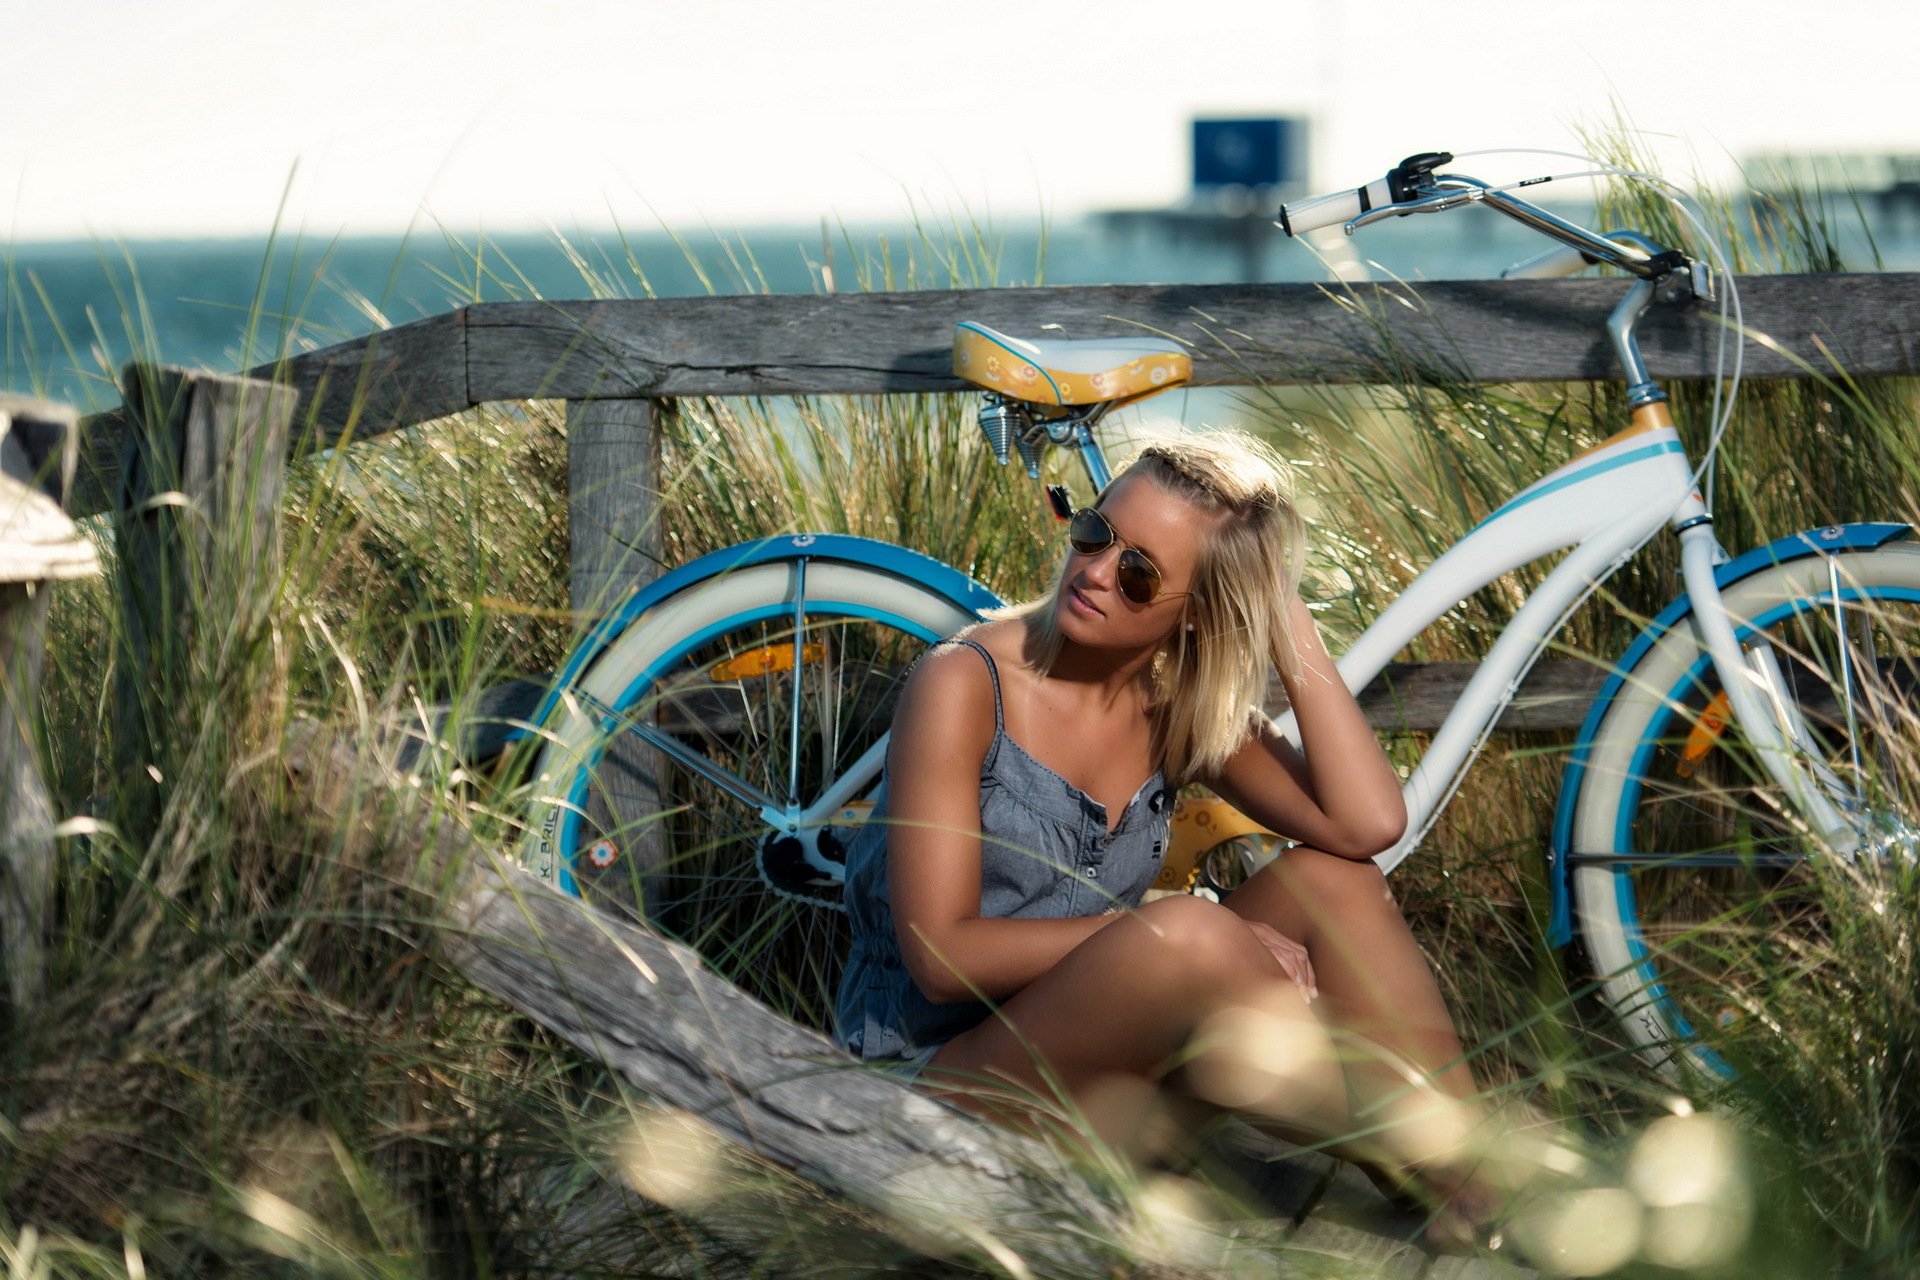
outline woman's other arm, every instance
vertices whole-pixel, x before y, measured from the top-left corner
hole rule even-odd
[[[936,1003],[1008,998],[1047,970],[1113,917],[1062,919],[981,919],[980,770],[995,733],[992,680],[979,654],[958,646],[932,651],[919,664],[904,691],[894,719],[888,757],[888,875],[896,930],[907,969],[924,995]]]
[[[1280,664],[1281,680],[1297,717],[1302,745],[1298,751],[1262,717],[1255,734],[1208,785],[1242,812],[1269,828],[1325,852],[1356,859],[1370,857],[1391,847],[1404,833],[1407,821],[1400,781],[1361,710],[1333,664],[1305,602],[1296,594],[1289,603],[1298,669],[1292,673]]]

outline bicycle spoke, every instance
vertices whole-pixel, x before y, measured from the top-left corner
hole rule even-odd
[[[697,773],[708,781],[759,812],[769,812],[778,807],[771,797],[745,781],[720,767],[694,747],[642,720],[620,717],[591,699],[582,697],[582,701],[616,723],[624,734],[665,753],[676,763]]]
[[[795,562],[793,571],[795,582],[793,597],[791,712],[786,799],[790,807],[799,805],[800,767],[800,743],[803,719],[802,711],[804,690],[802,645],[806,632],[806,594],[805,589],[807,562],[804,558]]]
[[[1855,781],[1855,799],[1860,801],[1861,769],[1858,720],[1855,705],[1855,678],[1846,625],[1846,607],[1841,594],[1838,560],[1828,559],[1832,617],[1838,640],[1839,686],[1853,777]]]

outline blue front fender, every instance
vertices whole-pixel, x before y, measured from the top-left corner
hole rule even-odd
[[[1580,730],[1563,777],[1548,854],[1548,879],[1552,896],[1547,941],[1552,948],[1566,945],[1572,938],[1569,855],[1574,814],[1586,773],[1586,762],[1598,728],[1627,677],[1656,642],[1691,613],[1692,601],[1684,594],[1671,602],[1654,618],[1613,666],[1612,674],[1600,690]],[[1791,535],[1747,552],[1714,570],[1717,583],[1722,589],[1773,566],[1811,556],[1871,548],[1914,534],[1911,526],[1895,523],[1861,523],[1832,526]]]
[[[709,553],[634,590],[619,607],[600,620],[575,648],[531,719],[532,724],[543,724],[565,691],[633,621],[672,595],[709,578],[767,562],[802,559],[834,561],[865,566],[902,577],[947,596],[958,605],[977,614],[1004,603],[997,594],[968,575],[936,559],[891,543],[852,535],[832,534],[797,534],[744,542]]]

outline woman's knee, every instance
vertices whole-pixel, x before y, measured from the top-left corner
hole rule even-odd
[[[1184,977],[1215,982],[1274,976],[1280,972],[1279,965],[1243,918],[1219,904],[1202,898],[1181,895],[1158,899],[1135,910],[1127,923],[1131,931],[1140,935],[1136,944],[1151,949],[1164,958],[1164,963]]]
[[[1332,905],[1336,910],[1375,906],[1397,907],[1384,874],[1373,859],[1349,859],[1301,845],[1286,851],[1270,865],[1266,872],[1277,876],[1299,899]]]

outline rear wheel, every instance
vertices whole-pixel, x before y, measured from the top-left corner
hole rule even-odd
[[[1569,872],[1577,924],[1607,1001],[1639,1051],[1672,1076],[1689,1067],[1720,1078],[1733,1072],[1714,1044],[1821,958],[1837,909],[1846,910],[1844,880],[1816,859],[1790,805],[1738,740],[1716,672],[1685,621],[1649,650],[1634,667],[1594,737],[1576,804]],[[1748,661],[1770,704],[1806,725],[1805,739],[1877,838],[1859,857],[1862,872],[1887,858],[1913,856],[1909,829],[1920,783],[1920,547],[1897,542],[1871,551],[1797,560],[1754,574],[1725,591]]]
[[[696,583],[637,619],[562,697],[547,725],[548,741],[539,761],[524,860],[538,875],[590,900],[639,913],[700,951],[722,975],[790,1016],[822,1026],[830,1013],[846,933],[840,900],[845,844],[864,817],[883,763],[884,741],[902,683],[926,646],[976,620],[971,610],[935,590],[877,568],[794,556]]]

